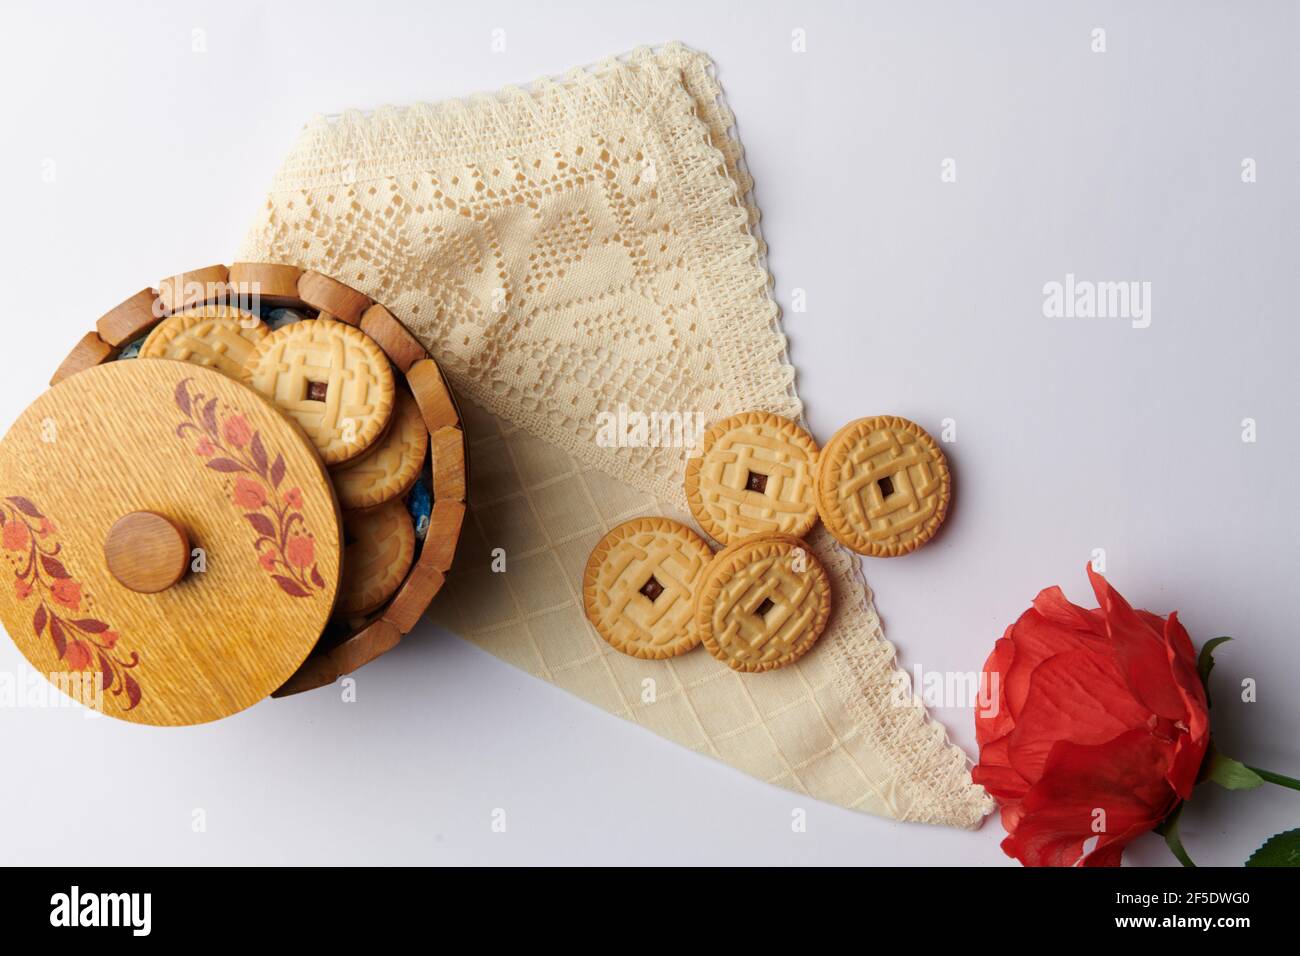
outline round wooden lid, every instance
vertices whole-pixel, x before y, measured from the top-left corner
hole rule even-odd
[[[305,435],[254,391],[210,369],[168,360],[132,360],[92,367],[56,385],[30,405],[0,444],[0,557],[13,573],[0,583],[0,620],[35,669],[78,700],[114,717],[147,725],[199,724],[238,712],[277,690],[308,656],[331,614],[339,584],[341,539],[339,508],[325,468]],[[177,557],[186,546],[189,558],[181,568]]]

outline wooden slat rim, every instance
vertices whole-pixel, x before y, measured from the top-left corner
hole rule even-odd
[[[282,295],[258,296],[278,307],[311,308],[326,317],[360,326],[373,311],[372,322],[390,319],[414,345],[408,353],[422,355],[401,369],[408,377],[418,365],[417,377],[428,375],[446,408],[425,421],[432,441],[450,442],[454,431],[461,461],[460,490],[455,496],[440,495],[435,471],[434,514],[459,509],[455,534],[433,536],[433,519],[420,555],[396,594],[401,595],[417,572],[436,576],[437,584],[430,594],[430,603],[444,585],[463,529],[469,480],[469,450],[457,399],[437,362],[392,312],[369,296],[327,275],[285,264],[238,262],[229,267],[219,263],[162,279],[157,290],[147,288],[128,298],[97,320],[96,329],[81,338],[51,377],[51,386],[85,369],[116,358],[121,349],[168,315],[196,306],[227,301],[241,283],[251,282],[260,272],[271,271]],[[395,647],[405,632],[390,618],[391,600],[372,622],[342,643],[320,653],[313,652],[296,673],[270,696],[278,698],[328,685]],[[139,328],[129,320],[118,326],[113,320],[125,318],[123,311],[141,316],[146,305],[153,319]],[[385,353],[400,367],[407,354],[396,355],[391,342]],[[427,603],[408,625],[412,628],[427,609]],[[296,296],[287,295],[291,279]]]

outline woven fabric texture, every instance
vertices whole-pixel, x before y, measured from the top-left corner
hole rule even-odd
[[[856,558],[818,529],[810,541],[831,576],[836,601],[829,628],[816,646],[794,666],[764,674],[738,675],[700,649],[669,661],[643,661],[620,654],[599,638],[582,614],[582,576],[587,554],[606,531],[631,516],[661,514],[685,520],[683,436],[724,416],[755,409],[801,417],[739,140],[707,56],[675,44],[631,53],[551,80],[458,101],[313,119],[277,175],[268,200],[238,253],[239,259],[285,262],[333,275],[387,304],[438,358],[463,401],[472,456],[471,512],[452,574],[430,613],[451,632],[622,717],[775,784],[854,809],[898,819],[975,827],[993,805],[970,781],[966,757],[901,687],[893,647],[886,641]],[[506,573],[492,571],[492,552],[504,548]]]

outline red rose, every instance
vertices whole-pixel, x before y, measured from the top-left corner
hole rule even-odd
[[[1101,608],[1088,611],[1070,603],[1058,587],[1046,588],[997,644],[985,665],[984,676],[993,705],[975,716],[980,758],[971,775],[998,800],[1007,834],[1002,850],[1029,866],[1118,866],[1125,845],[1156,826],[1180,801],[1190,796],[1209,741],[1207,703],[1190,638],[1173,612],[1167,618],[1132,608],[1090,566],[1087,571]],[[1084,844],[1096,836],[1096,845],[1084,856]]]
[[[223,435],[226,441],[231,445],[238,448],[243,448],[251,440],[252,432],[250,425],[242,415],[235,414],[226,419],[223,428]]]
[[[290,507],[296,509],[301,510],[304,502],[303,496],[300,488],[295,486],[286,493],[285,500]]]
[[[202,437],[197,444],[195,450],[196,454],[206,458],[210,458],[216,454],[217,450],[216,446],[206,437]]]

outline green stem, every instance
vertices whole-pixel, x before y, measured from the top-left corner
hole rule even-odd
[[[1178,822],[1185,803],[1180,803],[1156,828],[1156,832],[1163,836],[1170,850],[1185,868],[1196,868],[1196,864],[1191,859],[1182,845],[1178,830]]]
[[[1300,780],[1280,774],[1251,766],[1248,768],[1264,780],[1271,783],[1294,790],[1300,791]]]
[[[1186,868],[1196,868],[1196,864],[1191,859],[1183,847],[1176,831],[1172,831],[1165,835],[1166,841],[1171,851],[1179,861]]]

